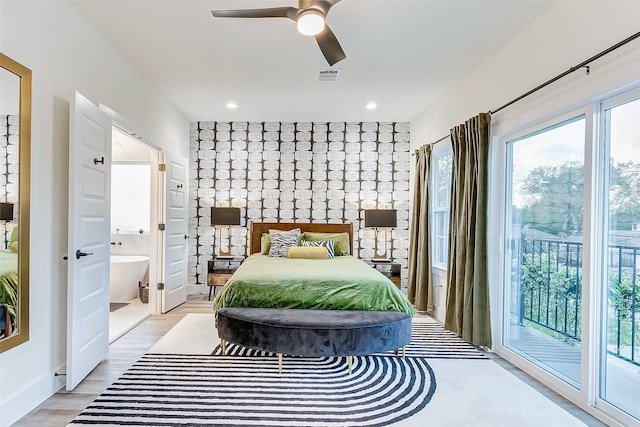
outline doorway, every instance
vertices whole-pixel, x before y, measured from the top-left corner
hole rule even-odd
[[[564,120],[560,120],[507,142],[509,173],[507,197],[510,213],[508,227],[511,233],[509,265],[511,269],[507,285],[509,307],[505,317],[504,345],[508,348],[577,389],[581,387],[582,305],[582,283],[584,172],[584,147],[586,120],[584,114],[576,114]]]
[[[66,390],[73,390],[87,374],[105,358],[109,350],[109,289],[111,247],[117,247],[118,240],[111,240],[111,194],[112,136],[114,130],[131,136],[150,147],[150,202],[148,278],[149,287],[147,316],[168,311],[186,300],[187,276],[188,189],[187,174],[187,159],[163,151],[141,139],[124,118],[104,105],[97,106],[77,91],[71,103],[69,150],[69,201],[68,242],[69,246],[67,296],[67,337]],[[143,319],[127,327],[123,334]],[[160,168],[161,157],[164,162]]]
[[[640,390],[640,221],[640,175],[640,129],[637,119],[640,115],[640,88],[634,88],[531,124],[502,137],[501,156],[505,166],[504,197],[502,201],[504,231],[502,269],[502,338],[496,349],[498,354],[545,382],[557,391],[589,411],[594,408],[603,419],[613,419],[624,425],[640,426],[640,410],[637,403]]]
[[[112,130],[111,200],[110,261],[110,284],[109,342],[111,343],[129,331],[149,316],[151,312],[149,304],[149,289],[151,265],[157,265],[156,259],[157,253],[153,245],[152,230],[158,229],[153,220],[154,203],[152,195],[156,187],[157,174],[153,168],[154,161],[158,156],[156,148],[115,126]]]

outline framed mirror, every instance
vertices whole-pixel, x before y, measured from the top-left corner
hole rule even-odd
[[[31,70],[0,53],[0,353],[28,341],[29,336],[29,228],[30,164],[31,108]]]

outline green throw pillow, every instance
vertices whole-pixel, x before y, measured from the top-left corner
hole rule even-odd
[[[13,228],[9,243],[9,245],[12,243],[17,241],[18,239],[18,227],[17,225]]]
[[[263,233],[261,237],[261,249],[260,253],[264,255],[268,255],[269,254],[270,246],[271,241],[268,233]]]
[[[334,241],[335,256],[350,255],[350,248],[349,233],[333,233],[311,232],[304,232],[304,240],[311,241],[323,241],[330,240]]]

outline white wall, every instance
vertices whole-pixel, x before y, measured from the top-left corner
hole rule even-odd
[[[438,101],[411,121],[412,148],[435,141],[448,134],[450,129],[478,113],[496,109],[505,103],[601,51],[639,31],[638,18],[640,11],[640,1],[562,1],[503,47]],[[583,72],[577,72],[553,84],[549,89],[560,87],[568,82],[585,77]],[[516,107],[509,107],[493,116],[493,122],[510,113]],[[545,88],[538,95],[528,98],[526,102],[549,91]],[[637,41],[628,49],[639,49]],[[594,71],[604,59],[591,66]]]
[[[52,394],[63,384],[63,377],[54,378],[54,374],[64,366],[66,355],[66,265],[61,257],[66,254],[67,234],[69,103],[76,89],[94,102],[105,104],[136,125],[136,129],[144,131],[145,137],[158,146],[188,157],[189,122],[153,88],[130,63],[67,1],[1,1],[0,6],[0,51],[33,71],[31,190],[30,341],[0,355],[0,427],[11,424]]]
[[[480,113],[496,109],[516,97],[576,65],[599,52],[639,31],[640,2],[626,1],[608,1],[588,2],[565,1],[559,3],[502,48],[439,100],[411,121],[412,150],[424,144],[433,142],[448,134],[451,128]],[[570,91],[575,93],[577,87],[604,74],[617,74],[617,81],[640,79],[640,66],[637,61],[637,54],[640,50],[640,39],[617,52],[595,62],[588,77],[583,71],[576,72],[521,102],[492,116],[492,134],[500,130],[501,125],[508,119],[511,126],[530,120],[541,112],[532,107],[537,103],[545,102],[547,109],[551,98],[561,108],[564,94]],[[439,319],[444,312],[445,292],[437,292],[435,304]],[[525,102],[527,111],[522,110]],[[493,288],[499,285],[491,282]]]

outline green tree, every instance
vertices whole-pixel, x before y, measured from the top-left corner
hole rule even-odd
[[[640,164],[632,162],[620,163],[610,166],[610,178],[609,207],[612,227],[618,230],[632,230],[634,226],[640,223]]]
[[[584,175],[583,163],[579,162],[568,162],[560,166],[552,166],[538,167],[532,170],[526,178],[523,187],[525,205],[522,210],[522,224],[531,224],[529,227],[562,237],[582,231],[583,217]]]
[[[525,205],[522,209],[522,224],[528,224],[532,228],[562,237],[581,232],[583,227],[584,168],[582,162],[568,162],[558,166],[546,166],[533,169],[525,179],[523,187]],[[610,166],[609,199],[609,206],[612,228],[618,230],[632,230],[634,226],[640,223],[640,164],[632,162],[614,164],[613,160]]]

